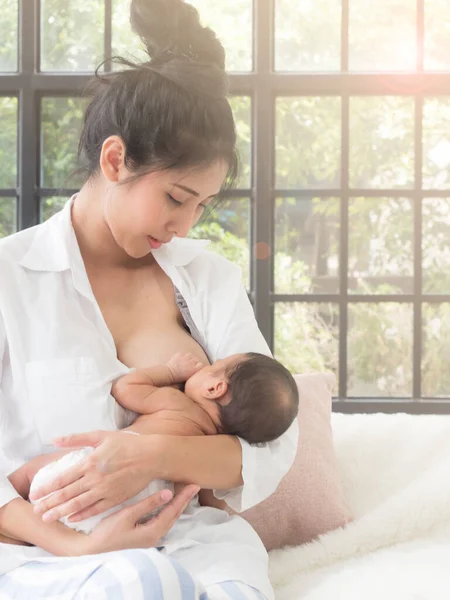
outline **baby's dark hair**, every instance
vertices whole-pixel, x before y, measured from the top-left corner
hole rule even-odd
[[[222,432],[233,435],[237,435],[252,444],[268,442],[277,438],[287,430],[297,416],[299,401],[298,389],[295,381],[288,369],[275,359],[258,353],[246,353],[246,358],[234,366],[227,369],[225,375],[228,381],[229,393],[232,400],[226,405],[218,404]]]
[[[225,53],[223,47],[211,29],[201,26],[196,8],[182,0],[131,0],[130,25],[141,38],[150,57],[147,63],[136,63],[122,57],[114,57],[114,61],[128,68],[104,75],[98,73],[86,91],[94,96],[86,111],[78,151],[79,160],[87,180],[99,173],[99,165],[102,143],[111,135],[120,135],[126,148],[125,165],[133,174],[123,183],[129,183],[150,172],[174,168],[207,167],[219,160],[223,160],[230,166],[225,187],[231,187],[237,175],[238,159],[235,147],[236,139],[235,124],[227,96],[228,80],[225,70]]]

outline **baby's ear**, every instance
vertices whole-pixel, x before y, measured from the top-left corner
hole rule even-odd
[[[222,379],[218,379],[208,386],[207,393],[208,398],[219,401],[225,396],[228,390],[228,386],[227,382]]]

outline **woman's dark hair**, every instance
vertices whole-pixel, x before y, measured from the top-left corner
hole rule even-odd
[[[88,179],[98,173],[102,143],[111,135],[121,136],[126,148],[125,165],[134,174],[126,182],[132,181],[147,173],[164,169],[208,166],[218,160],[224,160],[229,166],[226,187],[232,186],[237,174],[238,159],[235,147],[236,137],[234,120],[227,96],[228,79],[225,70],[225,51],[212,30],[201,25],[196,9],[182,0],[131,0],[130,21],[133,29],[141,38],[147,50],[149,61],[145,63],[136,63],[121,57],[114,57],[114,61],[128,68],[104,75],[98,73],[87,91],[94,96],[86,111],[78,151],[79,158]]]
[[[289,427],[297,416],[298,412],[299,399],[298,388],[292,375],[287,368],[273,358],[257,353],[247,353],[244,360],[226,370],[225,375],[228,381],[228,387],[231,400],[227,405],[218,404],[221,432],[232,435],[238,435],[251,444],[262,443],[272,441],[282,435]]]

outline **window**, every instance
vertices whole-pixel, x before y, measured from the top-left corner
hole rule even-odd
[[[213,27],[226,47],[231,86],[231,101],[236,120],[243,167],[237,189],[230,193],[223,204],[193,231],[193,237],[211,237],[212,247],[240,265],[261,329],[277,356],[293,371],[330,369],[338,374],[337,411],[401,410],[415,412],[450,412],[450,335],[450,80],[449,3],[445,0],[257,0],[192,0],[205,23]],[[95,66],[115,53],[142,58],[142,50],[128,26],[128,0],[33,0],[2,0],[0,68],[0,237],[50,217],[82,183],[69,176],[76,165],[76,148],[85,102],[81,93]],[[105,71],[115,67],[106,59]]]

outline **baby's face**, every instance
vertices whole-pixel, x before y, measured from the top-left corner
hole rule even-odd
[[[227,369],[244,359],[244,354],[235,354],[223,359],[217,360],[211,365],[206,366],[200,370],[188,379],[185,384],[185,393],[192,399],[198,402],[209,400],[209,392],[217,386],[221,382],[227,384],[225,374]]]

